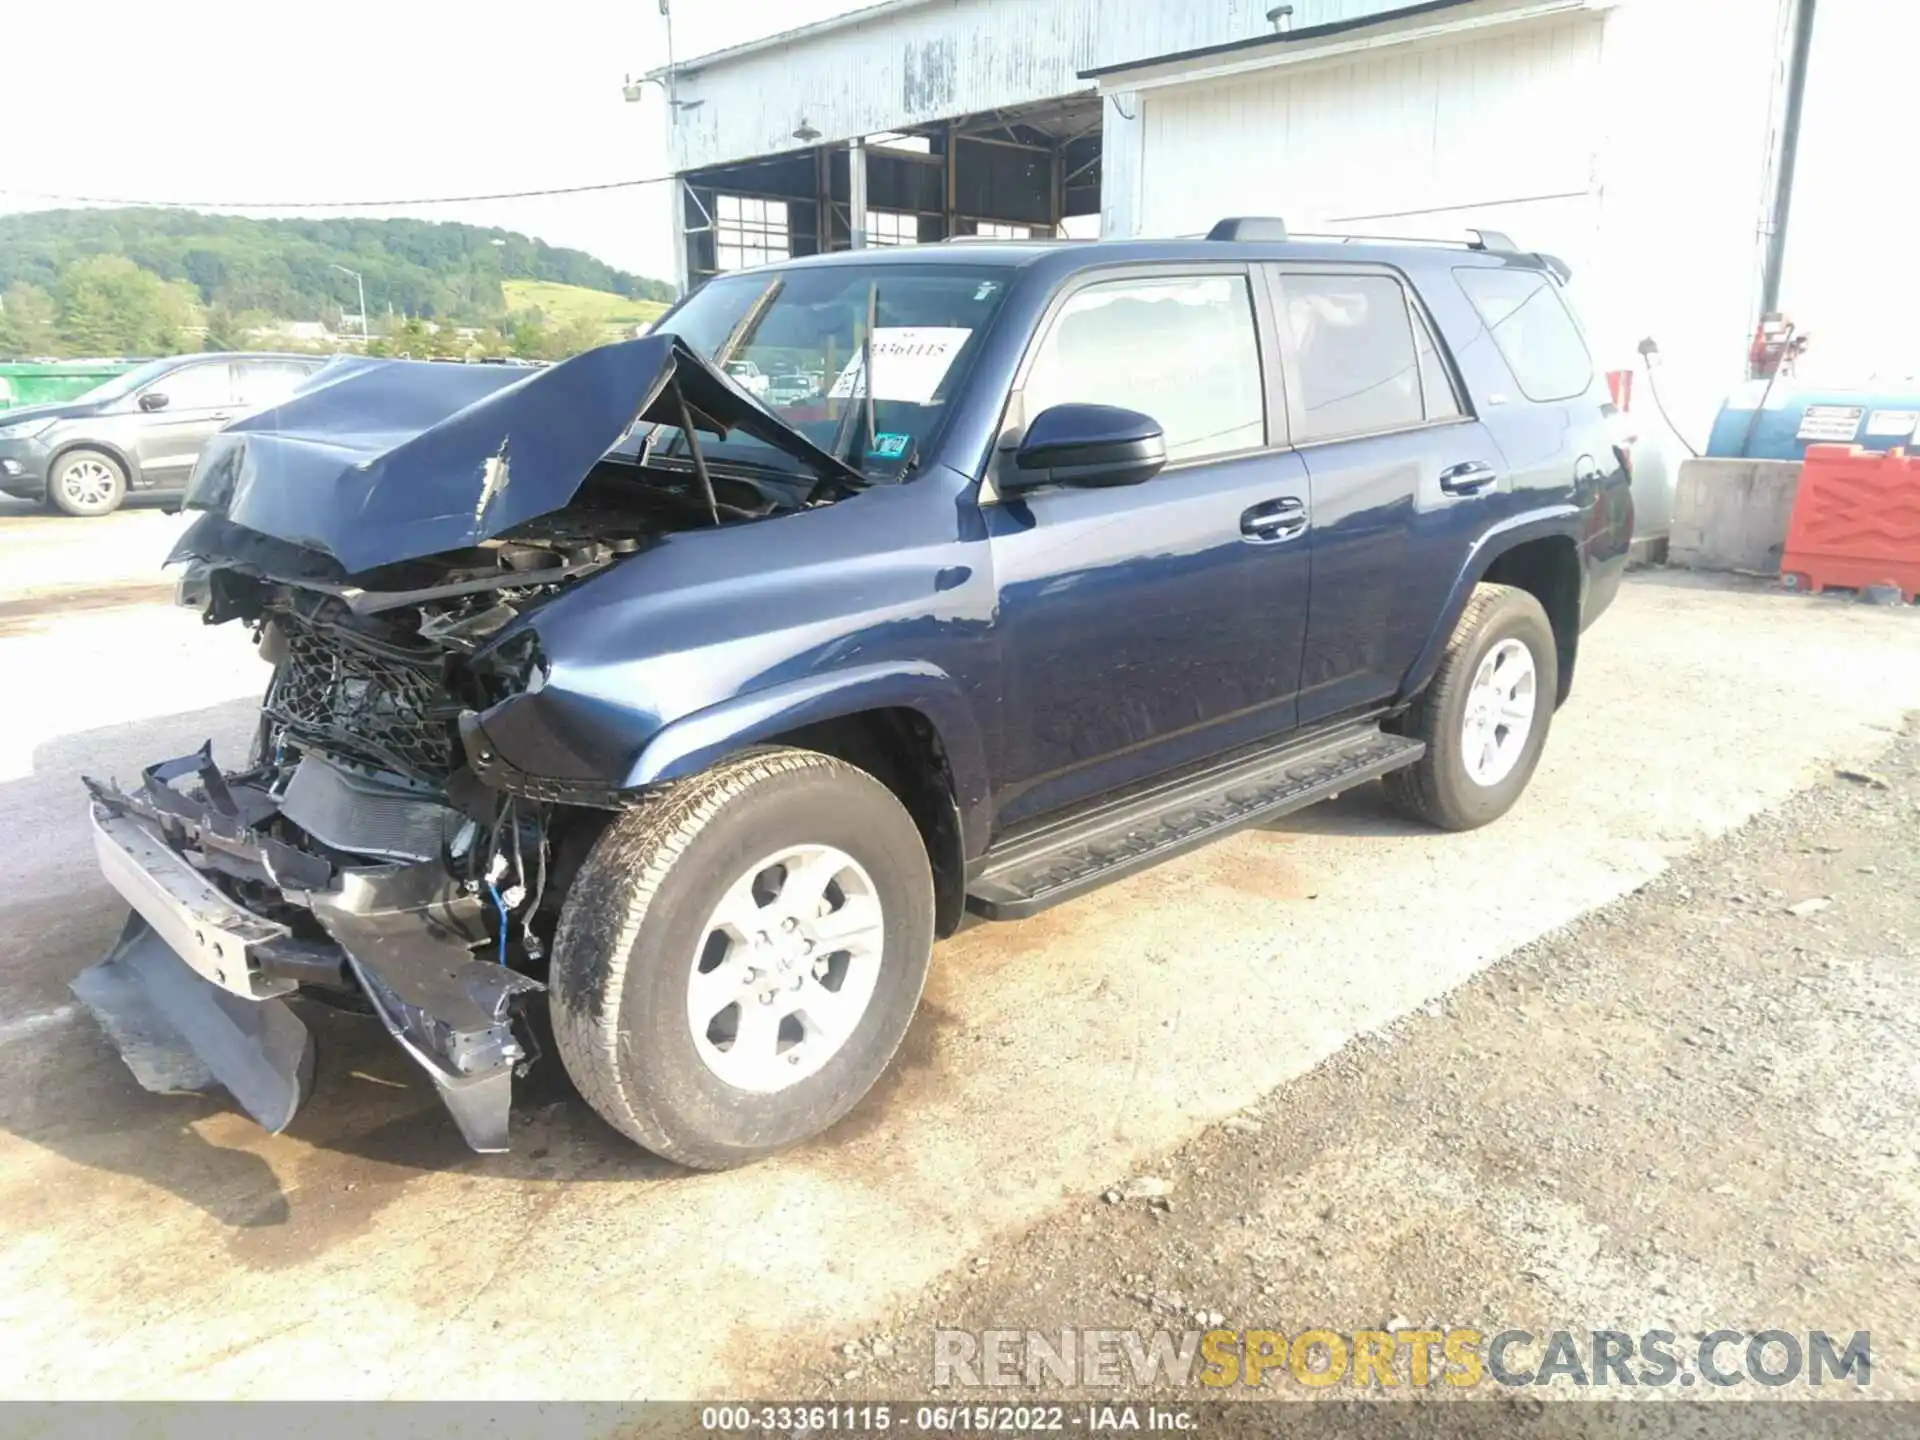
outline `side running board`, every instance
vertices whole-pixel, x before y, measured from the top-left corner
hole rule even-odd
[[[990,851],[969,890],[967,907],[977,914],[997,921],[1023,918],[1245,827],[1285,815],[1417,761],[1426,749],[1422,742],[1384,733],[1372,721],[1230,762],[1007,839]]]

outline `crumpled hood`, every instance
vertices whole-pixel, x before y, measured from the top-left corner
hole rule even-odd
[[[586,352],[544,369],[349,358],[330,363],[287,402],[230,424],[206,445],[189,483],[184,506],[221,515],[242,527],[331,556],[350,574],[474,544],[569,503],[591,469],[638,420],[677,425],[680,415],[674,381],[700,427],[718,434],[736,429],[794,456],[822,475],[855,473],[783,422],[672,334],[658,334]]]

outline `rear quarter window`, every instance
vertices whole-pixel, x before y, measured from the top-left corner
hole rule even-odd
[[[1528,269],[1463,267],[1455,270],[1456,278],[1485,325],[1524,395],[1535,402],[1566,400],[1586,393],[1593,376],[1592,358],[1556,284],[1543,272]]]

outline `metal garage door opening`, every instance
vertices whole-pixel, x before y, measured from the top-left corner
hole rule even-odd
[[[863,246],[926,243],[967,236],[1011,239],[1097,236],[1101,194],[1101,100],[1086,94],[957,118],[843,145],[817,146],[783,155],[690,172],[683,177],[681,201],[689,280],[695,285],[711,275],[799,256]],[[808,139],[804,116],[795,138]]]

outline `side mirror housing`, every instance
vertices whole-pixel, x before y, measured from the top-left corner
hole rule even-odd
[[[141,395],[138,402],[140,410],[147,412],[159,411],[166,408],[169,403],[169,398],[164,392],[148,391]]]
[[[1118,407],[1077,403],[1052,406],[1033,418],[1014,454],[1012,470],[1004,476],[1003,488],[1022,490],[1053,484],[1080,487],[1103,487],[1139,484],[1155,476],[1167,462],[1163,431],[1157,421],[1142,413]]]

